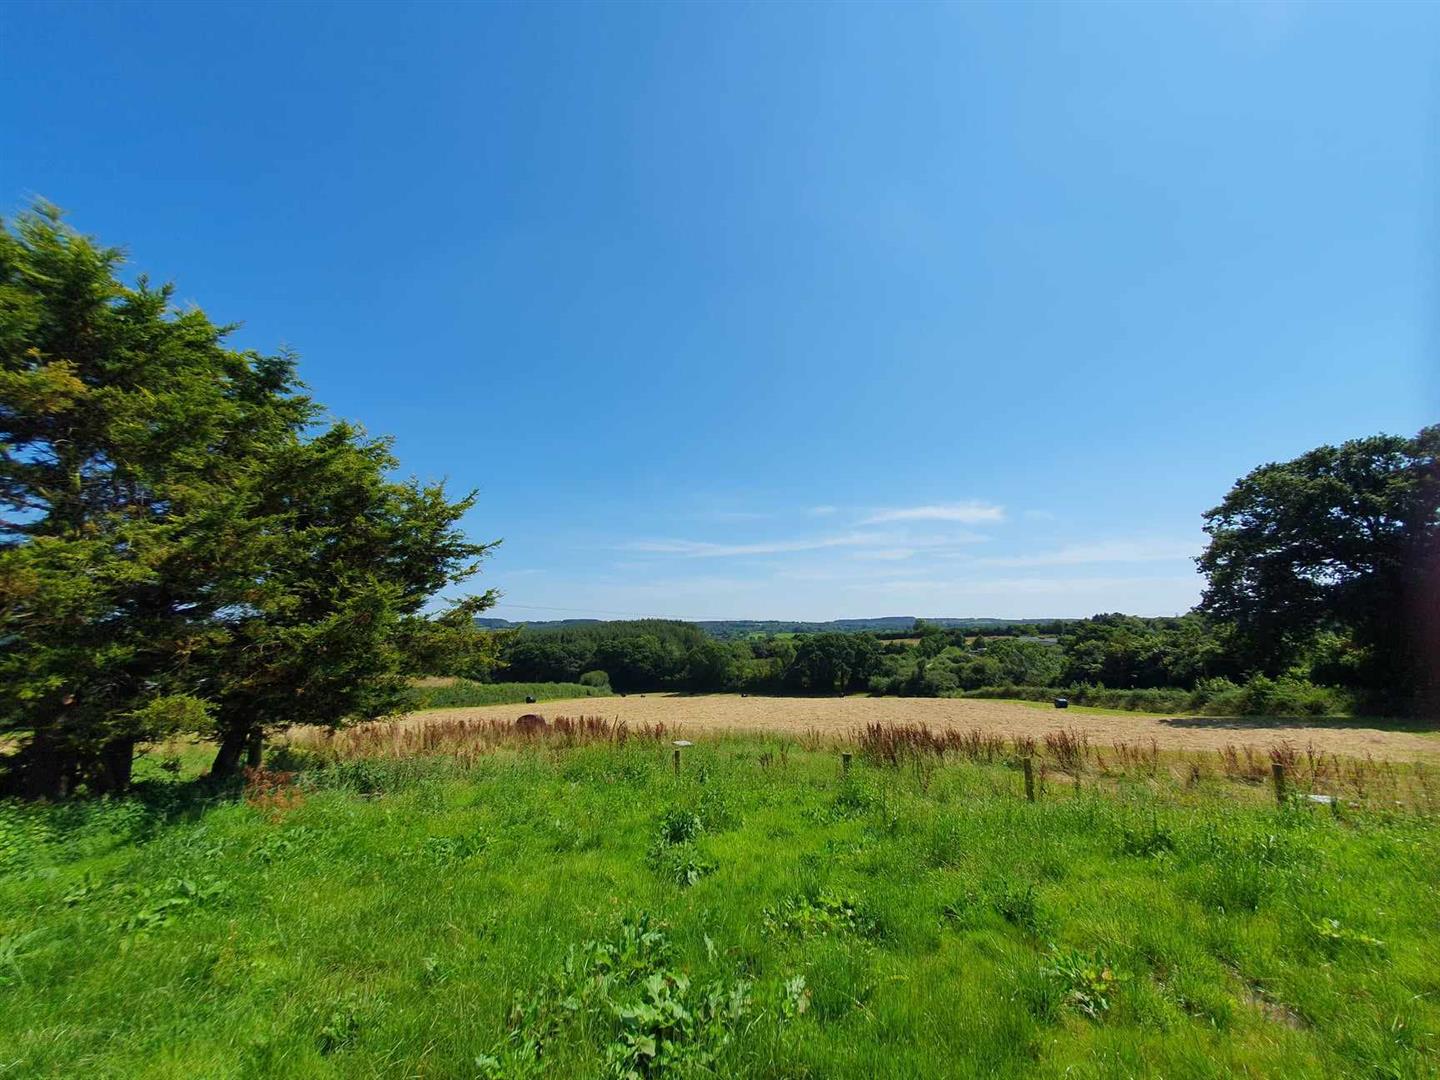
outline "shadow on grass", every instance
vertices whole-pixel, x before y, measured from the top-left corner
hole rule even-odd
[[[1360,729],[1440,735],[1440,720],[1415,717],[1390,717],[1328,715],[1324,716],[1193,716],[1165,718],[1158,722],[1171,727],[1216,730],[1253,731],[1283,731],[1288,729],[1323,728],[1339,730]]]

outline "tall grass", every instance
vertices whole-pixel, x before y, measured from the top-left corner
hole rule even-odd
[[[138,798],[53,806],[0,805],[0,1047],[13,1076],[998,1076],[1434,1076],[1440,1048],[1440,956],[1435,941],[1440,829],[1433,802],[1358,799],[1341,817],[1298,796],[1279,807],[1251,777],[1274,759],[1270,749],[1177,758],[1143,746],[1094,746],[1072,731],[1032,741],[901,728],[863,733],[852,743],[731,735],[687,747],[677,776],[667,732],[624,733],[614,723],[575,721],[528,733],[511,725],[447,724],[431,743],[407,741],[415,725],[381,726],[344,747],[290,749],[232,798],[158,781]],[[1276,746],[1288,770],[1326,780],[1360,767],[1367,784],[1414,767],[1346,762]],[[1013,760],[1025,752],[1050,773],[1028,804]],[[845,772],[838,750],[860,751]]]
[[[398,758],[447,754],[470,760],[501,747],[534,742],[563,748],[597,743],[622,745],[633,738],[652,742],[665,739],[667,730],[664,724],[643,724],[632,727],[623,721],[598,716],[558,717],[530,726],[500,719],[434,718],[421,723],[393,722],[368,723],[332,732],[321,729],[301,730],[292,735],[282,752],[284,759],[319,763],[367,758]],[[314,756],[296,759],[296,751]]]

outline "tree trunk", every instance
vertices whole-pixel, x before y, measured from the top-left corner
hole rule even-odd
[[[111,740],[102,746],[94,783],[97,794],[113,794],[125,791],[130,786],[133,764],[135,740],[129,736]]]
[[[71,794],[79,772],[79,762],[72,751],[58,744],[51,732],[41,729],[8,765],[7,771],[17,781],[13,790],[24,797],[39,799],[65,799]]]
[[[246,761],[247,766],[252,769],[260,769],[263,762],[264,738],[264,733],[262,729],[258,728],[251,733],[247,742]]]
[[[222,738],[209,774],[213,780],[229,780],[239,773],[241,758],[245,750],[250,733],[246,730],[226,730]]]

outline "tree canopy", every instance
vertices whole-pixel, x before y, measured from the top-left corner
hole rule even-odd
[[[183,730],[218,740],[217,772],[234,769],[244,744],[266,728],[292,723],[333,724],[393,707],[416,644],[462,632],[421,614],[435,591],[472,573],[488,545],[468,543],[456,524],[472,500],[448,501],[441,487],[389,478],[396,464],[387,444],[346,423],[321,424],[319,407],[302,392],[292,355],[265,356],[226,347],[227,331],[196,309],[176,310],[171,287],[121,281],[121,254],[67,228],[54,208],[40,206],[0,231],[0,728],[20,749],[3,760],[11,784],[35,794],[62,794],[81,782],[100,792],[125,786],[136,743]],[[465,604],[467,629],[489,594]]]
[[[1204,515],[1211,542],[1198,561],[1209,580],[1200,609],[1233,625],[1237,648],[1252,666],[1274,673],[1293,663],[1327,631],[1349,637],[1357,654],[1349,661],[1356,681],[1372,687],[1417,690],[1435,666],[1423,643],[1425,624],[1434,617],[1434,578],[1440,541],[1440,477],[1437,473],[1440,426],[1430,426],[1411,438],[1379,435],[1315,449],[1291,461],[1263,465],[1240,479],[1219,505]]]

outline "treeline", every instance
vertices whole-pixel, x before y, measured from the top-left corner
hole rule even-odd
[[[504,631],[495,666],[454,672],[471,678],[541,682],[577,682],[591,686],[606,686],[619,693],[671,690],[698,692],[838,693],[866,690],[882,659],[880,644],[872,634],[832,632],[802,636],[719,641],[691,623],[661,620],[636,620],[554,630]]]
[[[1119,687],[1193,686],[1197,679],[1227,673],[1215,634],[1198,615],[1160,621],[1108,615],[1073,623],[1065,636],[1046,638],[1037,631],[1058,629],[1056,625],[1022,627],[1033,633],[1021,637],[1008,625],[991,637],[921,623],[906,641],[885,641],[873,634],[833,632],[718,641],[693,624],[661,620],[619,621],[553,630],[507,631],[495,652],[496,663],[457,672],[478,680],[579,683],[607,687],[622,693],[669,690],[701,692],[726,691],[823,694],[853,692],[930,696],[1003,684],[1045,686],[1061,682],[1101,683]]]
[[[1354,644],[1334,632],[1317,636],[1312,647],[1280,671],[1253,667],[1232,626],[1198,612],[1172,618],[1146,618],[1116,613],[1084,619],[999,627],[987,634],[920,623],[904,640],[887,640],[870,633],[824,633],[717,641],[694,624],[660,620],[620,621],[554,630],[506,631],[489,667],[462,672],[479,680],[576,683],[627,693],[663,691],[828,694],[867,692],[880,695],[1021,697],[1042,700],[1064,694],[1076,702],[1118,708],[1242,715],[1336,713],[1362,706],[1397,712],[1404,705],[1386,688],[1366,685],[1353,658]]]

